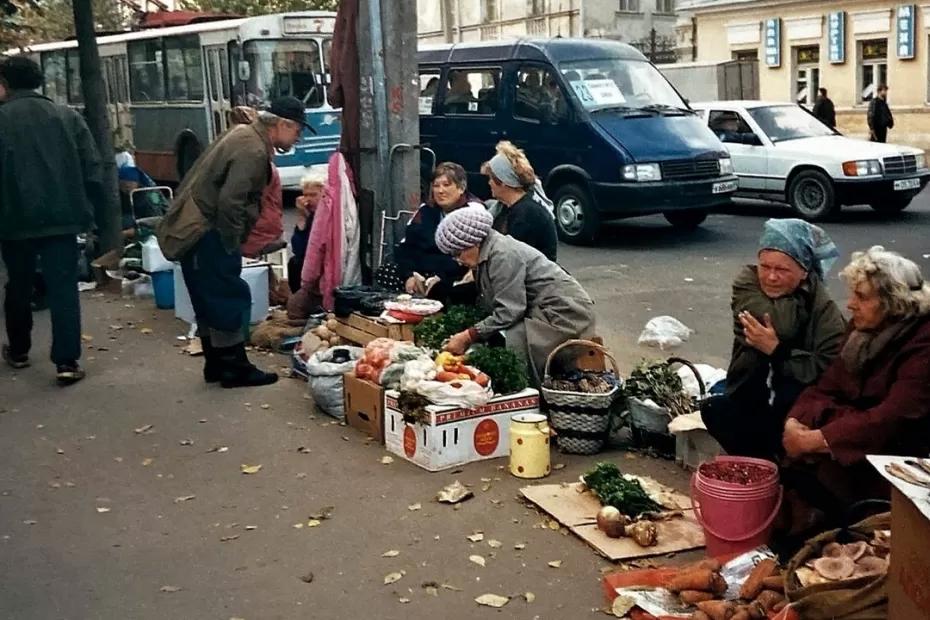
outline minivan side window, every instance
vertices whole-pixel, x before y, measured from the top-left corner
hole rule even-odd
[[[532,66],[525,66],[518,71],[515,91],[514,117],[530,120],[548,124],[556,124],[567,117],[567,102],[560,88],[554,71]]]
[[[437,93],[440,82],[440,70],[431,69],[422,71],[419,76],[419,83],[420,87],[419,96],[419,104],[418,106],[420,115],[432,115],[433,103]]]
[[[500,69],[458,69],[449,71],[445,94],[442,109],[445,114],[466,115],[481,115],[490,116],[496,114],[499,107],[500,95]]]

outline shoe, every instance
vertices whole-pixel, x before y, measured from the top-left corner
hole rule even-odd
[[[223,388],[253,387],[275,384],[279,378],[277,374],[263,372],[250,363],[247,356],[244,342],[231,347],[213,349],[221,366],[221,384]]]
[[[221,363],[216,354],[216,350],[212,345],[208,335],[200,337],[204,357],[203,378],[206,383],[215,383],[221,381],[222,377],[222,368]]]
[[[2,358],[9,366],[15,369],[23,369],[29,367],[31,364],[27,354],[17,355],[13,353],[8,345],[3,345],[2,350]]]
[[[85,378],[86,374],[76,361],[71,363],[59,364],[57,366],[57,380],[60,385],[65,386],[74,384]]]

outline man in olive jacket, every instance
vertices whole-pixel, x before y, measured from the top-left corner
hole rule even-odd
[[[58,380],[62,385],[73,383],[85,377],[78,363],[81,353],[81,322],[77,283],[79,250],[76,235],[93,229],[94,205],[103,200],[101,165],[91,133],[80,114],[35,92],[43,84],[43,75],[38,65],[25,56],[12,56],[0,62],[0,78],[7,96],[0,108],[0,248],[8,274],[4,306],[8,341],[2,351],[4,360],[13,368],[24,368],[30,365],[28,354],[31,347],[32,311],[30,305],[38,256],[46,286],[52,325],[51,359],[56,366]]]
[[[303,102],[293,97],[278,98],[250,124],[236,126],[218,138],[201,156],[185,178],[171,207],[158,230],[159,243],[166,257],[180,262],[196,318],[205,356],[204,378],[208,383],[219,382],[226,388],[265,385],[277,382],[277,374],[259,371],[247,358],[242,328],[250,312],[251,296],[248,285],[241,277],[242,258],[240,248],[259,216],[261,194],[271,177],[271,160],[275,149],[286,150],[295,145],[305,125]]]

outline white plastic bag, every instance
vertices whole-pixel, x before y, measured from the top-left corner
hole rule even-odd
[[[706,364],[694,364],[704,384],[706,391],[709,393],[712,387],[726,378],[726,371]],[[681,366],[676,372],[682,382],[684,391],[690,396],[696,398],[701,397],[700,388],[692,370],[686,366]]]
[[[650,320],[638,339],[638,344],[658,348],[663,350],[680,346],[689,339],[693,331],[678,320],[670,316],[659,316]]]
[[[154,290],[151,277],[146,274],[140,274],[137,278],[131,279],[123,277],[121,283],[121,294],[125,297],[132,296],[138,298],[150,298],[154,297]]]
[[[461,387],[454,387],[452,383],[425,380],[419,382],[416,392],[427,398],[432,404],[442,406],[454,406],[464,408],[475,408],[485,405],[491,398],[491,393],[488,388],[484,388],[472,381],[454,382]]]
[[[358,347],[344,346],[339,346],[314,353],[305,364],[308,376],[308,392],[318,407],[327,414],[339,419],[344,418],[343,375],[354,369],[356,362],[362,355],[362,349]],[[347,362],[337,363],[332,361],[337,351],[347,351],[349,358]]]

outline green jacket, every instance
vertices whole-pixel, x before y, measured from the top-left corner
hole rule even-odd
[[[234,127],[214,141],[200,157],[185,177],[158,231],[159,242],[167,258],[178,259],[193,247],[202,235],[212,229],[218,230],[226,251],[231,253],[238,250],[259,217],[261,193],[270,180],[272,147],[266,131],[259,120],[249,124]]]
[[[825,285],[815,276],[810,276],[792,295],[772,300],[761,291],[755,266],[746,266],[740,272],[733,283],[732,306],[734,325],[734,344],[727,379],[727,391],[730,395],[745,389],[759,392],[765,389],[770,372],[772,376],[771,386],[777,392],[780,385],[808,386],[814,383],[840,351],[845,332],[845,321],[838,307],[830,297]],[[746,344],[738,314],[747,310],[760,321],[768,313],[781,344],[771,357]]]
[[[101,164],[93,138],[84,120],[78,112],[31,91],[13,91],[8,100],[0,106],[0,240],[21,240],[89,232],[94,226],[94,205],[100,205],[104,195]]]

